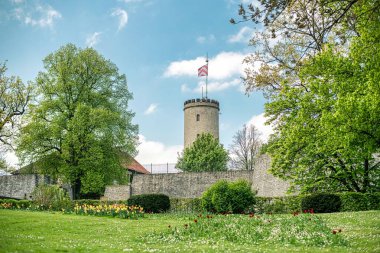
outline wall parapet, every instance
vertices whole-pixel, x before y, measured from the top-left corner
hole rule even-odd
[[[135,175],[132,184],[132,195],[155,193],[162,193],[174,198],[191,198],[200,197],[204,191],[217,181],[224,179],[228,181],[235,181],[239,179],[245,179],[251,183],[252,190],[257,192],[257,196],[270,197],[276,197],[285,196],[289,187],[288,183],[274,177],[274,176],[267,173],[261,173],[257,171],[241,171],[211,172],[190,172],[174,174],[161,174]]]

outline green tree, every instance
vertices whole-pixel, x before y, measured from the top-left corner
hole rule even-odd
[[[272,95],[272,101],[266,104],[266,114],[270,117],[272,122],[277,122],[274,135],[269,142],[267,149],[272,157],[272,172],[276,175],[291,181],[296,185],[301,186],[302,191],[340,190],[362,192],[378,191],[380,187],[380,160],[378,156],[380,149],[380,131],[379,127],[380,115],[380,66],[378,61],[380,57],[380,14],[379,10],[363,21],[356,24],[357,32],[361,35],[351,39],[348,53],[341,50],[332,44],[326,44],[321,52],[311,59],[305,62],[299,73],[300,78],[305,85],[304,89],[285,84],[283,89],[276,95]],[[356,10],[358,15],[364,13],[373,7],[369,4],[365,10],[364,6]]]
[[[321,51],[326,43],[333,43],[339,46],[342,50],[348,46],[350,38],[358,35],[357,26],[358,21],[367,21],[380,7],[380,2],[375,0],[343,0],[339,1],[331,0],[260,0],[257,4],[240,5],[239,11],[240,21],[231,18],[230,22],[234,24],[242,22],[252,21],[256,24],[263,24],[255,32],[249,43],[254,47],[254,52],[245,58],[245,62],[248,66],[245,71],[244,82],[247,93],[261,89],[268,97],[273,93],[277,93],[287,84],[301,88],[305,86],[298,74],[304,63]],[[354,10],[362,9],[361,14]]]
[[[214,138],[212,134],[208,133],[202,133],[194,142],[191,146],[185,149],[183,153],[179,156],[176,167],[184,171],[190,172],[213,171],[226,171],[227,169],[228,154],[221,144],[219,144],[218,140]]]
[[[121,180],[125,172],[120,165],[119,154],[125,152],[132,156],[136,153],[137,131],[137,126],[131,123],[134,114],[128,110],[128,101],[133,97],[128,90],[125,75],[119,74],[118,69],[115,64],[104,58],[91,48],[81,49],[69,43],[45,58],[43,62],[46,71],[38,73],[35,83],[38,92],[37,103],[31,105],[31,112],[28,116],[28,124],[23,127],[21,139],[18,148],[18,152],[24,162],[29,163],[37,162],[44,172],[63,179],[71,184],[76,198],[81,194],[101,194],[105,185],[115,180]]]
[[[19,129],[21,117],[25,112],[28,104],[31,98],[31,87],[24,84],[19,77],[12,76],[10,77],[4,76],[7,69],[4,62],[0,67],[0,168],[5,168],[6,164],[3,159],[3,155],[12,148],[15,139]]]

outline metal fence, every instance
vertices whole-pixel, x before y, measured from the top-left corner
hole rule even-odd
[[[174,173],[178,173],[183,172],[175,167],[176,164],[174,163],[167,163],[165,164],[143,164],[144,168],[150,172],[152,174],[163,174]]]

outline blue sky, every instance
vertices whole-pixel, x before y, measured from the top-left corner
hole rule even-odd
[[[73,43],[80,48],[93,47],[102,55],[116,64],[120,72],[126,74],[129,88],[134,97],[129,106],[135,114],[134,123],[139,125],[140,142],[138,159],[142,164],[176,162],[177,154],[183,148],[183,102],[188,99],[201,97],[200,87],[204,84],[204,78],[197,78],[197,69],[204,64],[206,52],[209,56],[209,98],[218,100],[221,106],[220,125],[220,141],[226,148],[231,144],[233,135],[245,124],[254,123],[263,133],[264,139],[269,129],[263,126],[263,105],[265,101],[260,93],[245,95],[243,85],[240,78],[243,74],[244,68],[242,61],[247,54],[253,52],[254,48],[248,46],[248,39],[253,30],[253,23],[244,23],[237,25],[230,25],[229,19],[236,16],[240,0],[68,0],[1,0],[0,5],[0,62],[7,60],[8,71],[7,75],[18,75],[24,82],[33,81],[38,72],[43,70],[42,60],[48,55],[68,43]]]

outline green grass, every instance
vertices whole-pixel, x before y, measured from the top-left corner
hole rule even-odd
[[[319,217],[326,221],[328,227],[332,229],[340,227],[343,231],[339,234],[348,241],[348,246],[334,246],[322,247],[299,245],[300,246],[286,245],[268,240],[257,245],[244,244],[240,242],[230,242],[222,240],[212,243],[200,240],[180,240],[168,242],[157,240],[151,236],[155,234],[166,234],[169,229],[168,225],[180,227],[193,220],[194,216],[168,214],[158,215],[146,215],[144,219],[134,220],[128,220],[113,218],[71,215],[58,213],[5,210],[0,210],[0,252],[340,252],[380,252],[380,211],[354,212],[327,214],[320,214]]]

